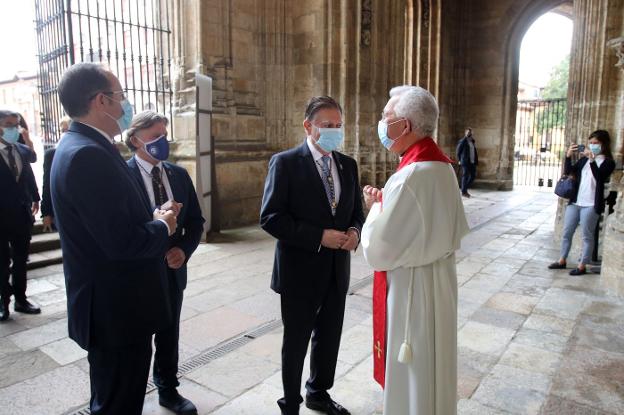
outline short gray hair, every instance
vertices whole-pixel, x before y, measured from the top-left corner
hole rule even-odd
[[[169,122],[165,116],[150,110],[146,110],[135,115],[132,120],[130,127],[125,132],[125,143],[130,150],[134,152],[137,150],[136,146],[131,142],[131,138],[139,131],[152,127],[154,124],[162,122],[167,126]]]
[[[392,88],[389,93],[391,98],[397,97],[397,101],[394,107],[395,116],[402,118],[406,118],[410,121],[413,131],[420,137],[432,136],[437,127],[439,112],[437,101],[431,93],[425,89],[420,87],[408,85],[403,85]]]

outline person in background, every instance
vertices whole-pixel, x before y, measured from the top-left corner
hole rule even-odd
[[[472,197],[467,191],[476,178],[476,171],[478,163],[478,153],[476,147],[475,140],[473,136],[471,128],[466,128],[464,137],[458,142],[456,152],[457,160],[458,160],[462,168],[461,191],[463,196],[467,198]]]
[[[6,321],[9,317],[9,307],[11,294],[15,297],[14,310],[18,313],[37,314],[41,312],[40,308],[28,301],[26,296],[27,280],[27,272],[26,267],[34,218],[39,209],[39,194],[31,166],[32,152],[28,147],[18,142],[19,136],[19,114],[11,111],[0,111],[0,192],[2,196],[0,203],[0,321]],[[10,274],[12,278],[12,284],[8,283]]]
[[[43,232],[50,232],[56,229],[54,222],[54,214],[50,194],[50,172],[56,149],[56,147],[47,149],[44,154],[43,171],[42,196],[41,207],[41,214],[43,222]],[[59,123],[59,131],[63,134],[68,130],[71,120],[68,116],[64,116]]]
[[[153,380],[158,389],[160,405],[180,415],[192,415],[198,412],[193,403],[179,394],[177,390],[179,383],[177,379],[179,352],[179,340],[180,318],[184,290],[187,284],[187,263],[202,238],[204,220],[192,180],[185,169],[167,161],[169,154],[168,127],[168,118],[153,111],[144,111],[135,116],[130,127],[126,132],[125,143],[134,155],[127,163],[134,175],[139,187],[144,191],[152,206],[162,208],[174,200],[182,205],[177,214],[177,230],[169,239],[169,247],[165,255],[172,319],[172,324],[154,335],[155,353],[153,367]]]
[[[18,142],[25,145],[30,148],[34,155],[35,153],[35,158],[32,162],[36,162],[36,155],[34,147],[34,143],[30,137],[28,125],[22,115],[18,113],[19,121],[19,125],[18,130],[20,134],[19,135]]]
[[[610,147],[611,139],[609,133],[604,130],[596,130],[590,134],[587,145],[576,163],[571,162],[573,155],[578,152],[579,148],[578,144],[572,144],[567,151],[564,168],[564,174],[576,176],[577,191],[574,197],[570,199],[565,211],[563,232],[559,260],[549,265],[548,269],[565,269],[567,265],[567,257],[571,248],[573,236],[578,225],[580,224],[582,235],[582,254],[577,266],[569,272],[570,276],[586,274],[586,266],[590,261],[593,250],[595,230],[600,216],[605,211],[605,185],[615,168],[615,164]]]

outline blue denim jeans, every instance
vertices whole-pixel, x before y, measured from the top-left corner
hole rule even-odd
[[[561,247],[561,258],[566,259],[571,248],[573,236],[577,227],[580,223],[582,234],[582,255],[579,262],[583,264],[588,264],[591,260],[594,244],[594,235],[599,216],[595,211],[593,207],[581,207],[570,203],[566,208],[564,219],[564,226]]]

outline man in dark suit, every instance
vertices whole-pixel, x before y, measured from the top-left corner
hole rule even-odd
[[[284,329],[282,351],[282,374],[284,397],[277,401],[283,414],[291,415],[299,413],[302,369],[311,335],[312,339],[310,377],[306,383],[306,407],[333,415],[346,415],[350,412],[331,399],[328,391],[333,385],[343,321],[346,296],[350,277],[350,251],[357,248],[361,228],[364,221],[360,193],[357,165],[354,159],[336,151],[343,139],[341,106],[329,96],[313,97],[308,104],[303,124],[307,137],[300,146],[275,155],[271,159],[265,185],[260,218],[262,228],[277,239],[271,288],[281,295],[281,310]]]
[[[51,172],[51,193],[56,225],[59,231],[63,253],[68,309],[69,336],[88,352],[91,386],[90,414],[141,414],[150,365],[152,334],[167,327],[171,318],[164,260],[169,244],[169,236],[176,232],[176,220],[174,211],[153,210],[114,144],[113,137],[127,128],[132,118],[132,110],[116,77],[97,63],[79,63],[66,70],[58,86],[60,100],[66,112],[73,120],[56,150]]]
[[[185,169],[174,164],[166,162],[169,152],[169,145],[167,139],[167,118],[152,111],[145,111],[135,116],[130,127],[126,132],[126,146],[136,154],[127,162],[145,196],[154,207],[164,207],[168,201],[175,200],[182,206],[177,214],[178,229],[169,239],[169,246],[166,255],[170,305],[173,318],[170,326],[155,333],[155,354],[153,370],[153,378],[159,392],[159,404],[178,414],[190,415],[198,412],[191,401],[183,397],[177,392],[178,350],[180,316],[184,290],[187,283],[187,262],[201,240],[204,221],[192,180]]]
[[[468,189],[474,181],[476,177],[476,171],[478,163],[478,153],[476,147],[475,140],[472,134],[472,128],[467,128],[464,136],[458,143],[456,150],[456,156],[462,168],[462,173],[461,186],[462,196],[469,198],[472,196],[468,193]]]
[[[52,162],[53,161],[56,148],[49,148],[44,152],[43,173],[41,209],[41,213],[43,224],[43,232],[49,232],[55,230],[54,219],[54,215],[50,192],[50,174]],[[62,134],[68,131],[71,118],[64,116],[59,123],[59,129]]]
[[[15,299],[14,310],[19,313],[38,314],[42,310],[27,300],[26,293],[27,282],[26,269],[34,217],[39,208],[39,195],[35,179],[30,164],[34,157],[32,151],[26,146],[17,142],[19,137],[19,114],[2,110],[0,115],[0,192],[2,196],[0,207],[0,321],[6,321],[9,317],[10,297],[12,293]],[[9,274],[12,274],[12,286],[9,282]]]

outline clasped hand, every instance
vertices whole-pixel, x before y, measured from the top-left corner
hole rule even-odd
[[[365,204],[367,209],[370,209],[375,202],[381,202],[382,198],[382,190],[369,185],[365,185],[363,189],[363,195]]]
[[[183,205],[184,204],[170,200],[164,204],[159,208],[155,209],[153,213],[153,219],[157,220],[161,219],[165,221],[169,227],[169,235],[174,234],[177,228],[177,218]]]
[[[327,248],[334,249],[340,249],[348,251],[353,250],[357,247],[359,240],[358,233],[354,229],[350,229],[346,232],[344,232],[332,229],[325,229],[322,236],[321,245]]]

